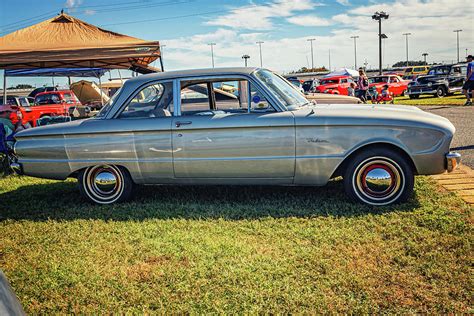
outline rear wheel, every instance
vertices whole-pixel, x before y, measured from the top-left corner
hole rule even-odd
[[[370,205],[379,206],[405,202],[411,195],[413,191],[414,181],[414,174],[411,166],[405,157],[395,151],[387,149],[382,148],[367,150],[356,155],[349,163],[344,175],[344,185],[346,193],[352,200]]]
[[[435,96],[439,98],[441,98],[445,96],[446,96],[446,89],[442,86],[441,86],[437,88]]]
[[[133,189],[133,182],[127,170],[121,167],[110,165],[103,165],[99,166],[93,166],[85,169],[80,172],[78,177],[81,194],[89,201],[95,203],[103,205],[126,201],[131,197]]]

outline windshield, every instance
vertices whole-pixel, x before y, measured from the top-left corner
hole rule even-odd
[[[120,93],[122,89],[121,87],[120,89],[116,91],[116,92],[103,107],[100,111],[95,117],[98,118],[102,118],[106,116],[110,111],[112,108],[114,104],[114,103],[120,94]]]
[[[373,78],[369,78],[369,83],[387,83],[388,81],[388,77],[371,77]]]
[[[320,83],[321,85],[332,84],[337,84],[339,83],[339,79],[323,79],[325,80],[321,80]]]
[[[450,69],[449,67],[434,67],[429,70],[428,75],[441,75],[448,74]]]
[[[262,82],[283,105],[287,107],[295,107],[303,106],[309,103],[308,100],[287,81],[279,76],[275,74],[270,71],[263,69],[261,69],[255,72],[255,76]]]

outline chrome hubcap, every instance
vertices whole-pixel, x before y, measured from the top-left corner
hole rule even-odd
[[[117,179],[115,175],[111,172],[107,171],[103,171],[99,173],[95,177],[94,181],[95,187],[101,192],[105,194],[110,194],[115,188],[117,184]]]
[[[362,162],[360,165],[354,176],[354,183],[357,187],[360,197],[364,200],[366,200],[373,204],[377,204],[382,205],[388,203],[391,199],[395,199],[400,194],[404,184],[403,174],[396,163],[384,157],[375,157]]]
[[[385,193],[392,185],[393,181],[392,176],[388,171],[383,168],[374,168],[368,172],[365,177],[365,184],[367,189],[377,194]]]

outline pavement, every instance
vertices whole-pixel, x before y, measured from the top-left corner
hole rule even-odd
[[[418,106],[423,110],[429,112],[448,118],[453,123],[456,128],[456,132],[450,150],[459,152],[462,156],[462,164],[474,169],[474,106]]]
[[[459,169],[451,173],[446,173],[439,175],[432,176],[444,189],[455,192],[459,196],[468,204],[474,205],[474,116],[474,106],[420,106],[421,109],[447,118],[456,126],[456,132],[451,146],[451,150],[461,153],[462,157],[462,164]]]

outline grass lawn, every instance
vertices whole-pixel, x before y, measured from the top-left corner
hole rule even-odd
[[[457,94],[451,96],[447,96],[442,98],[433,97],[432,95],[423,95],[416,99],[410,99],[408,96],[404,97],[395,97],[395,104],[418,105],[463,105],[466,101],[466,97],[459,93],[455,93]]]
[[[88,205],[79,200],[75,181],[59,182],[20,177],[11,177],[0,180],[0,267],[4,270],[27,313],[122,313],[180,312],[201,313],[314,313],[318,312],[389,313],[468,313],[473,311],[473,242],[472,209],[451,193],[441,192],[429,178],[417,177],[416,195],[409,203],[396,207],[372,208],[347,202],[342,192],[342,182],[336,181],[324,188],[246,187],[217,186],[205,187],[143,187],[134,202],[109,207]]]

